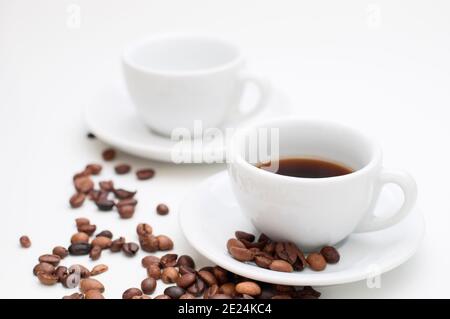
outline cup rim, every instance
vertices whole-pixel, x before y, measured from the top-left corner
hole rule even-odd
[[[370,171],[380,163],[382,158],[382,152],[381,147],[376,140],[357,129],[347,125],[338,122],[320,119],[293,117],[280,117],[258,122],[238,130],[232,137],[230,146],[229,148],[231,152],[231,160],[230,164],[236,163],[253,172],[269,178],[274,178],[283,181],[295,183],[312,183],[317,184],[321,183],[340,182],[356,178]],[[269,125],[280,121],[285,122],[289,122],[321,124],[336,126],[349,130],[365,139],[369,143],[373,153],[369,162],[359,169],[348,174],[344,175],[319,178],[297,177],[275,174],[266,170],[261,169],[248,162],[237,149],[240,147],[240,143],[245,135],[253,129],[260,127],[264,127],[264,125]]]
[[[122,52],[122,62],[132,68],[144,73],[167,76],[187,76],[206,75],[223,71],[240,64],[244,60],[241,49],[235,44],[229,41],[217,36],[205,33],[164,33],[143,38],[132,43],[125,47]],[[193,70],[167,70],[159,69],[143,66],[135,62],[131,56],[133,52],[134,52],[143,46],[160,40],[169,39],[178,39],[176,38],[190,39],[203,39],[209,41],[215,41],[224,45],[231,47],[235,50],[236,54],[234,58],[227,62],[210,67],[201,68]]]

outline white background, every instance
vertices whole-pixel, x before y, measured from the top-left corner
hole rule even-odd
[[[153,166],[158,172],[154,180],[137,184],[133,176],[114,178],[121,186],[139,189],[140,206],[133,220],[119,220],[116,214],[101,214],[91,204],[75,211],[68,208],[68,199],[72,193],[71,176],[87,163],[100,160],[101,142],[87,140],[81,111],[93,90],[109,78],[117,76],[118,57],[124,45],[143,36],[170,31],[208,31],[231,39],[244,49],[251,69],[267,76],[287,94],[299,115],[333,119],[362,129],[378,138],[384,149],[386,166],[409,170],[417,180],[420,192],[419,203],[426,215],[427,231],[423,245],[412,259],[400,267],[382,276],[381,289],[369,289],[364,282],[321,289],[324,298],[384,298],[449,297],[450,187],[450,127],[449,123],[450,91],[450,1],[356,1],[176,0],[86,0],[82,1],[44,0],[0,0],[0,222],[1,228],[0,297],[60,298],[69,292],[61,287],[43,287],[30,272],[38,256],[58,244],[67,245],[70,234],[75,231],[73,218],[87,216],[102,229],[111,229],[114,233],[136,241],[134,229],[139,220],[153,224],[156,233],[165,233],[176,238],[176,253],[194,253],[183,241],[177,223],[177,205],[190,188],[212,173],[222,170],[223,166],[177,166],[146,161],[120,154],[119,160],[131,163],[135,167]],[[105,254],[101,261],[110,265],[110,271],[98,278],[108,287],[105,296],[118,298],[126,288],[137,286],[146,275],[139,258],[127,259],[121,255]],[[79,28],[70,23],[70,4],[77,4],[81,10],[81,23]],[[172,206],[171,215],[164,217],[156,216],[153,209],[160,200]],[[18,246],[18,237],[26,233],[32,238],[33,247],[26,251]],[[106,166],[102,178],[112,177],[112,164]],[[66,263],[79,262],[90,265],[86,258],[71,258]]]

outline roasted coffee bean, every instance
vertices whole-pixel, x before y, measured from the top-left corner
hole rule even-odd
[[[136,206],[138,202],[137,201],[137,200],[133,198],[129,198],[127,199],[119,200],[116,204],[117,207],[119,208],[123,206]]]
[[[193,259],[193,258],[188,255],[183,255],[179,257],[176,265],[179,267],[182,266],[186,266],[191,268],[195,268],[195,263]]]
[[[136,296],[141,296],[143,294],[141,290],[137,288],[130,288],[126,290],[125,290],[123,294],[122,295],[122,299],[131,299]]]
[[[137,171],[136,170],[136,175],[138,180],[146,180],[150,179],[154,177],[155,171],[152,169],[141,169]]]
[[[148,236],[140,236],[139,238],[139,242],[141,246],[142,249],[147,252],[156,252],[159,248],[159,242],[157,238],[155,236],[151,235],[146,235]]]
[[[246,294],[251,296],[255,296],[260,295],[261,291],[261,289],[259,285],[254,282],[248,281],[244,281],[246,282],[241,282],[236,285],[235,287],[235,291],[240,294]]]
[[[103,273],[107,271],[108,271],[108,266],[104,264],[101,264],[94,266],[90,273],[91,276],[95,276]]]
[[[268,243],[264,246],[263,251],[271,255],[273,255],[275,252],[276,243],[275,242],[271,242],[269,243]]]
[[[84,171],[76,173],[75,175],[74,173],[73,180],[74,181],[79,178],[85,177],[89,177],[90,175],[88,171],[84,170]]]
[[[132,218],[135,212],[135,206],[129,205],[125,205],[127,206],[122,206],[118,207],[118,211],[119,215],[122,219],[127,219]]]
[[[78,293],[74,293],[70,295],[68,295],[63,297],[62,299],[82,299],[84,298],[83,294]]]
[[[129,173],[131,169],[131,166],[127,164],[119,164],[115,166],[114,169],[116,173],[117,174],[121,175]]]
[[[284,243],[284,248],[287,256],[287,260],[291,265],[294,264],[297,259],[299,250],[295,244],[289,242],[285,242],[287,243]]]
[[[227,241],[227,249],[229,253],[231,247],[244,248],[245,250],[246,246],[239,240],[234,238],[232,238]]]
[[[219,289],[218,285],[214,284],[205,290],[203,296],[204,299],[210,299],[214,296],[219,293]]]
[[[136,231],[139,237],[142,236],[152,235],[153,230],[152,227],[148,224],[144,223],[140,223],[136,228]]]
[[[164,235],[158,235],[160,236],[156,236],[156,238],[158,241],[159,250],[165,251],[173,249],[173,241],[168,237]]]
[[[176,254],[164,254],[160,259],[160,266],[161,264],[162,268],[171,267],[177,266],[177,261],[178,255]]]
[[[272,270],[282,272],[292,272],[293,270],[293,268],[291,264],[284,260],[279,259],[277,260],[273,260],[270,265],[269,268]]]
[[[94,189],[94,183],[90,177],[88,176],[80,176],[82,177],[78,177],[74,180],[74,184],[75,188],[78,192],[86,194],[90,192],[90,191]]]
[[[55,271],[54,275],[58,278],[58,282],[62,282],[64,278],[68,275],[68,268],[64,266],[58,266]]]
[[[91,300],[105,299],[103,295],[100,291],[93,289],[94,290],[89,290],[85,292],[84,297],[84,299],[93,299]]]
[[[47,263],[52,265],[56,267],[60,262],[61,258],[57,255],[49,254],[44,254],[39,257],[39,262],[43,263]]]
[[[102,247],[98,246],[92,246],[92,247],[89,253],[89,257],[93,260],[97,260],[101,257],[102,251]]]
[[[206,288],[206,284],[204,282],[201,278],[197,277],[194,283],[189,288],[188,286],[187,292],[197,297],[201,295],[202,295]]]
[[[198,276],[209,286],[217,285],[218,282],[217,281],[216,277],[209,271],[204,270],[200,270],[198,273]]]
[[[168,284],[170,283],[174,283],[178,280],[179,276],[179,274],[178,270],[174,267],[166,267],[168,268],[164,268],[161,275],[161,279],[164,283]]]
[[[85,169],[85,171],[86,171],[93,175],[99,175],[102,170],[102,166],[99,164],[88,164]]]
[[[160,266],[159,268],[159,264],[152,264],[148,267],[147,268],[147,272],[148,276],[157,280],[161,279],[162,276]],[[165,279],[168,280],[168,278]]]
[[[245,262],[246,261],[251,261],[253,260],[255,256],[253,252],[248,249],[244,248],[234,247],[230,247],[230,253],[234,259]]]
[[[288,256],[287,252],[285,248],[285,243],[283,242],[277,242],[275,246],[275,253],[277,258],[283,260],[288,261]]]
[[[315,290],[311,287],[310,286],[306,286],[301,290],[299,290],[294,293],[294,297],[300,299],[318,299],[321,295],[321,293]]]
[[[262,233],[261,232],[260,236],[259,236],[257,241],[259,242],[263,242],[267,244],[267,243],[271,242],[271,240],[266,234]]]
[[[61,281],[62,285],[66,288],[72,289],[78,287],[80,283],[81,279],[81,277],[79,274],[75,273],[70,273],[69,271],[69,274],[61,279]]]
[[[255,240],[255,236],[252,234],[242,231],[236,231],[235,233],[235,237],[239,240],[245,240],[249,242],[253,242]]]
[[[220,286],[219,288],[219,292],[229,296],[234,297],[236,294],[235,286],[237,286],[234,283],[230,282],[231,283],[226,283]]]
[[[95,202],[101,198],[101,196],[104,196],[104,194],[103,192],[99,190],[93,189],[86,195],[88,195],[88,199]]]
[[[110,148],[108,149],[107,149],[102,152],[102,156],[105,161],[111,161],[115,159],[116,155],[116,151],[114,149]]]
[[[96,225],[80,225],[82,226],[78,227],[78,231],[81,232],[88,234],[90,236],[91,236],[95,233],[96,229]]]
[[[340,256],[338,252],[335,248],[330,246],[325,246],[327,247],[323,247],[320,252],[325,259],[327,263],[332,264],[338,263],[340,259]]]
[[[113,237],[113,235],[111,231],[107,230],[104,230],[102,231],[95,236],[98,237],[106,237],[110,239],[114,238]]]
[[[72,244],[83,243],[88,243],[89,241],[89,235],[83,232],[79,232],[71,236],[71,242]]]
[[[139,250],[139,245],[135,244],[137,243],[130,242],[129,243],[125,243],[122,248],[122,250],[125,254],[126,255],[130,257],[134,256]]]
[[[217,294],[213,296],[209,299],[233,299],[229,296],[224,294]]]
[[[33,273],[35,276],[40,272],[44,273],[53,274],[55,271],[55,267],[51,264],[44,262],[40,262],[39,264],[35,265],[35,267],[33,269]]]
[[[313,270],[317,271],[321,271],[325,269],[327,264],[325,258],[319,253],[310,253],[306,259],[310,268]]]
[[[255,256],[255,258],[254,260],[256,264],[257,265],[262,268],[264,268],[268,269],[270,266],[273,260],[272,258],[269,258],[265,256]]]
[[[78,264],[76,264],[69,267],[68,272],[72,274],[78,274],[82,279],[91,277],[90,276],[90,272],[89,269],[88,269],[82,265]]]
[[[265,244],[266,243],[260,242],[251,242],[243,238],[239,240],[244,244],[244,246],[248,249],[255,249],[262,250],[264,248]]]
[[[177,299],[195,299],[197,298],[193,295],[189,293],[186,293],[182,295]]]
[[[74,208],[78,208],[82,206],[85,200],[86,196],[84,193],[76,193],[71,197],[69,202],[71,207]]]
[[[299,248],[297,251],[297,258],[293,265],[294,270],[299,271],[303,270],[304,268],[308,266],[307,260],[306,259],[303,253]]]
[[[155,291],[157,284],[156,280],[154,278],[150,277],[145,279],[141,282],[141,290],[142,290],[144,294],[150,295],[151,294]]]
[[[164,294],[167,295],[173,299],[178,299],[186,292],[183,288],[175,286],[170,286],[172,287],[169,287],[164,290]]]
[[[75,219],[76,224],[77,228],[84,225],[90,225],[90,223],[89,219],[85,218],[81,217],[83,218],[79,218]]]
[[[93,133],[89,132],[88,131],[87,136],[89,139],[95,139],[96,137]]]
[[[163,295],[159,295],[154,298],[155,299],[173,299],[167,295],[161,294]]]
[[[98,246],[103,249],[105,249],[110,248],[112,244],[112,240],[108,237],[101,236],[97,236],[96,238],[92,240],[91,244],[93,245],[91,246]]]
[[[185,289],[192,285],[195,282],[196,278],[196,274],[192,273],[188,273],[179,277],[176,281],[177,286],[181,287],[181,288]]]
[[[113,181],[109,180],[105,181],[101,181],[99,182],[99,186],[101,190],[108,193],[108,192],[112,192],[114,189],[114,185]]]
[[[45,285],[53,285],[57,283],[58,282],[58,278],[55,274],[51,274],[43,272],[39,272],[37,275],[38,278],[41,283]]]
[[[137,191],[128,191],[124,189],[114,189],[113,192],[116,198],[122,200],[133,198]]]
[[[225,283],[228,282],[228,271],[218,266],[214,266],[216,267],[213,267],[213,273],[215,277],[220,285]]]
[[[157,214],[162,215],[167,215],[169,212],[169,207],[167,205],[163,204],[158,204],[156,208],[156,210]]]
[[[52,253],[53,255],[57,255],[58,256],[62,259],[63,259],[69,255],[69,254],[68,250],[64,247],[60,246],[57,246],[53,248]]]
[[[26,235],[22,236],[21,236],[19,240],[20,244],[23,248],[29,248],[31,245],[31,241],[28,236],[24,236]]]
[[[69,246],[68,250],[69,250],[70,255],[78,256],[83,255],[88,255],[92,247],[89,243],[76,243],[78,244],[73,244]]]
[[[149,265],[155,264],[159,265],[160,261],[160,258],[156,256],[150,255],[151,256],[147,256],[143,258],[142,257],[141,263],[144,268],[148,268],[151,266]]]
[[[99,210],[102,211],[111,211],[113,208],[115,204],[113,200],[105,199],[101,199],[103,198],[99,199],[95,202],[95,203]]]
[[[179,271],[180,275],[183,275],[187,273],[196,273],[195,269],[193,268],[191,268],[187,266],[179,266]]]
[[[121,238],[112,241],[110,249],[111,252],[117,252],[121,251],[123,246],[126,242],[125,238],[123,237],[119,237]]]
[[[103,293],[105,289],[103,284],[97,280],[92,278],[88,278],[86,279],[82,279],[80,282],[80,292],[85,293],[90,290],[96,290],[102,293]]]

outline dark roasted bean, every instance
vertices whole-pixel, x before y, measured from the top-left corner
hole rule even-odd
[[[139,249],[139,245],[135,244],[137,243],[130,242],[129,243],[125,243],[122,248],[122,250],[125,254],[126,255],[130,257],[134,256],[138,251]]]
[[[140,223],[136,228],[136,231],[139,237],[142,236],[152,235],[153,230],[152,227],[148,224],[144,223]]]
[[[19,240],[20,244],[23,248],[29,248],[31,245],[31,241],[28,236],[24,236],[26,235],[22,236],[21,236]]]
[[[110,249],[111,252],[118,252],[122,250],[122,248],[126,241],[124,237],[119,237],[121,238],[112,241]]]
[[[58,266],[55,271],[55,276],[58,278],[58,282],[62,282],[68,274],[68,270],[67,267],[63,266]]]
[[[149,295],[151,294],[155,291],[157,284],[156,280],[154,278],[150,277],[145,279],[141,282],[141,289],[144,293],[145,294]]]
[[[243,239],[249,242],[253,242],[255,240],[255,236],[252,234],[242,231],[237,231],[235,232],[235,236],[238,240],[242,240]]]
[[[74,208],[78,208],[82,206],[85,200],[86,196],[84,193],[76,193],[71,197],[69,202],[71,207]]]
[[[131,299],[136,296],[141,296],[143,294],[141,290],[137,288],[128,288],[122,295],[122,299]]]
[[[177,265],[178,267],[182,266],[186,266],[191,268],[195,268],[195,263],[193,259],[193,258],[188,255],[183,255],[178,258]]]
[[[114,189],[113,192],[116,198],[121,200],[133,198],[136,193],[136,191],[130,191],[123,189]]]
[[[83,294],[79,293],[73,293],[73,294],[66,296],[65,296],[61,299],[82,299],[84,298]]]
[[[119,208],[123,206],[136,206],[137,204],[138,203],[136,199],[132,198],[128,198],[128,199],[119,200],[116,204],[117,207]]]
[[[230,282],[224,284],[219,287],[219,292],[230,296],[233,297],[236,295],[235,284],[235,283]]]
[[[187,273],[196,273],[195,269],[191,268],[187,266],[179,266],[179,272],[182,276],[183,275]]]
[[[141,169],[137,171],[136,170],[136,175],[139,181],[140,180],[146,180],[150,179],[154,177],[155,171],[152,169]]]
[[[113,200],[105,199],[98,199],[95,203],[100,211],[111,211],[113,208],[115,204]]]
[[[160,267],[158,262],[158,264],[152,264],[148,267],[147,268],[147,272],[148,276],[157,280],[161,279],[162,276]],[[166,269],[168,269],[167,267]]]
[[[330,246],[325,246],[327,247],[323,247],[320,252],[327,262],[327,263],[332,264],[339,262],[340,258],[340,256],[338,252],[335,248]]]
[[[105,161],[111,161],[115,159],[116,155],[116,151],[114,149],[110,148],[108,149],[107,149],[102,152],[102,156]]]
[[[95,236],[98,237],[106,237],[110,239],[114,238],[113,237],[113,236],[112,232],[108,230],[103,230],[105,231],[102,231]]]
[[[204,270],[200,270],[198,273],[198,276],[209,286],[217,285],[218,282],[217,281],[216,277],[209,271]]]
[[[158,204],[156,208],[156,212],[160,215],[167,215],[169,212],[169,207],[167,205],[163,204]]]
[[[181,288],[185,289],[192,285],[195,282],[196,278],[196,274],[194,273],[188,273],[179,277],[176,282],[177,286],[181,287]]]
[[[129,173],[131,169],[131,166],[127,164],[119,164],[114,167],[115,172],[120,175]]]
[[[70,245],[68,249],[70,254],[73,255],[77,256],[82,255],[88,255],[91,249],[91,245],[88,243],[76,243],[78,244],[74,244]]]
[[[206,289],[203,295],[203,298],[206,299],[210,299],[215,295],[219,293],[219,289],[218,285],[215,284]]]
[[[223,284],[227,282],[228,282],[228,271],[218,266],[214,266],[216,267],[213,267],[213,273],[216,278],[218,282],[218,284]]]
[[[202,295],[206,288],[206,284],[204,282],[201,278],[197,277],[194,283],[189,288],[188,286],[187,292],[197,297],[201,295]]]
[[[160,259],[160,263],[163,268],[169,267],[173,267],[177,265],[177,261],[178,255],[176,254],[165,254],[167,255],[163,255]]]
[[[164,294],[169,296],[170,298],[174,299],[178,299],[186,292],[183,288],[175,286],[170,286],[172,287],[169,287],[164,290]]]

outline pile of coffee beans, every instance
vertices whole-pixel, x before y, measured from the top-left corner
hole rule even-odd
[[[227,250],[233,258],[242,262],[253,262],[259,267],[282,272],[286,272],[301,271],[307,267],[315,271],[321,271],[325,269],[327,264],[334,264],[340,261],[340,256],[337,250],[333,247],[329,246],[322,248],[320,252],[314,252],[305,257],[304,253],[294,244],[290,242],[276,242],[263,234],[255,242],[255,235],[242,231],[235,231],[235,237],[227,240]]]

